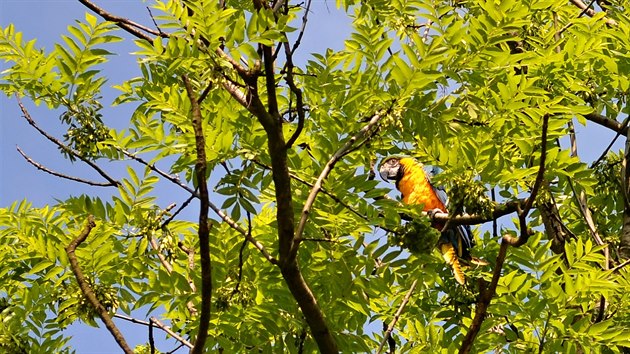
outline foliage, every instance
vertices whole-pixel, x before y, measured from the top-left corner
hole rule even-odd
[[[76,283],[65,248],[81,230],[88,215],[94,215],[97,225],[76,253],[90,285],[109,312],[128,314],[142,308],[168,322],[174,331],[191,341],[198,335],[201,279],[197,222],[158,202],[158,183],[173,183],[200,198],[194,170],[197,154],[191,111],[195,109],[183,83],[185,74],[199,97],[212,203],[217,204],[210,231],[213,295],[207,350],[309,353],[323,348],[302,299],[296,294],[283,244],[285,230],[296,236],[300,218],[307,217],[294,262],[341,352],[374,352],[383,338],[382,323],[390,323],[414,280],[419,281],[392,334],[402,352],[452,352],[459,349],[475,314],[481,284],[490,283],[500,245],[486,227],[476,227],[477,247],[471,252],[492,265],[466,269],[469,285],[458,286],[438,253],[430,250],[437,236],[423,217],[402,227],[401,215],[411,211],[395,200],[382,198],[394,188],[374,180],[373,164],[391,154],[408,154],[445,170],[436,180],[451,190],[458,210],[488,216],[494,205],[486,191],[497,190],[502,204],[530,195],[541,161],[541,126],[544,119],[549,121],[544,181],[562,221],[576,236],[559,256],[552,254],[537,211],[524,218],[535,233],[523,247],[510,247],[489,312],[474,345],[475,352],[621,352],[630,347],[630,267],[610,270],[623,261],[617,254],[624,210],[620,170],[626,156],[612,153],[603,163],[591,168],[565,145],[574,121],[587,126],[627,115],[630,72],[630,13],[627,4],[610,4],[605,15],[583,16],[571,2],[555,0],[507,1],[336,1],[352,19],[352,31],[343,49],[311,54],[301,65],[291,56],[306,11],[293,2],[274,10],[263,3],[156,0],[151,5],[164,36],[135,28],[150,39],[135,38],[139,76],[114,84],[120,93],[113,103],[134,108],[125,129],[112,129],[100,95],[107,79],[100,73],[109,56],[108,43],[130,38],[114,24],[87,14],[48,53],[11,26],[0,29],[0,59],[11,64],[0,76],[0,90],[61,111],[60,124],[65,128],[63,155],[70,159],[125,164],[126,171],[107,197],[78,195],[41,208],[22,200],[0,209],[0,301],[0,350],[8,352],[71,352],[63,329],[78,320],[92,326],[101,324]],[[609,243],[610,265],[594,239],[577,200],[583,193],[595,217],[596,230]],[[336,155],[313,206],[308,206],[309,192]],[[518,219],[502,233],[519,234]],[[275,144],[291,140],[293,145],[274,150]],[[197,198],[187,207],[197,211]]]

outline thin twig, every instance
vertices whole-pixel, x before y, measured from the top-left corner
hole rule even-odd
[[[337,162],[345,155],[347,150],[351,149],[355,142],[368,136],[373,127],[377,125],[382,118],[388,114],[388,112],[382,112],[374,115],[366,125],[353,136],[339,149],[331,157],[320,174],[309,194],[302,210],[301,216],[291,249],[289,259],[294,258],[297,252],[301,237],[304,231],[310,210],[319,192],[321,191],[323,182],[332,170]]]
[[[192,344],[174,332],[167,326],[162,323],[154,317],[150,317],[150,321],[145,321],[134,318],[124,315],[118,314],[114,314],[113,317],[128,321],[136,324],[140,324],[145,326],[149,326],[151,322],[152,323],[166,333],[187,347],[192,348]]]
[[[157,23],[153,14],[150,7],[147,6],[146,8],[149,13],[149,15],[152,20],[154,25],[157,29],[160,36],[164,36],[164,32],[161,29]]]
[[[194,256],[195,252],[194,248],[189,248],[184,245],[182,241],[178,241],[178,247],[187,255],[188,263],[188,269],[190,274],[194,268],[195,263],[194,260]],[[198,312],[193,302],[189,301],[186,305],[192,317],[197,317]],[[187,281],[192,292],[195,293],[197,290],[196,286],[191,276],[187,274]]]
[[[52,170],[38,163],[24,153],[22,149],[18,146],[16,146],[17,151],[19,152],[26,161],[38,169],[54,176],[73,181],[82,183],[93,186],[108,187],[112,186],[116,188],[116,185],[110,182],[104,183],[106,182],[98,182],[87,180],[81,178],[63,174]]]
[[[548,124],[549,116],[544,114],[543,118],[541,142],[541,152],[538,172],[536,178],[535,182],[529,197],[526,202],[523,208],[522,213],[527,216],[532,207],[536,196],[542,184],[544,177],[546,157],[547,145],[547,138]]]
[[[510,238],[510,242],[513,246],[518,247],[522,246],[528,241],[531,231],[527,226],[527,216],[533,205],[544,179],[545,166],[547,147],[547,135],[549,115],[543,115],[543,121],[541,139],[541,153],[538,172],[533,186],[529,196],[525,203],[524,207],[521,208],[521,205],[517,205],[520,233],[520,237],[514,239]]]
[[[150,244],[155,251],[160,261],[169,274],[173,272],[173,268],[171,264],[164,256],[160,251],[157,242],[150,231],[147,236]],[[173,208],[176,207],[174,203],[168,206],[163,210],[161,212],[157,219],[159,220],[167,213]]]
[[[345,202],[342,199],[331,193],[326,189],[322,187],[321,193],[329,197],[334,201],[341,205],[348,210],[360,218],[366,221],[371,222],[372,220],[365,215],[362,214]],[[298,176],[290,172],[289,176],[293,179],[313,189],[314,184],[309,182]],[[264,164],[257,160],[250,160],[259,166],[264,168],[271,171],[271,167]],[[396,233],[396,231],[392,229],[388,228],[384,226],[377,226],[385,231],[392,233]]]
[[[619,131],[617,131],[615,136],[608,145],[597,160],[592,164],[590,168],[592,169],[598,166],[604,159],[616,141],[621,135],[623,130],[627,127],[629,122],[630,122],[630,116],[625,118],[623,122]]]
[[[245,236],[248,241],[253,244],[268,261],[273,264],[278,264],[277,260],[269,254],[263,245],[252,236],[247,234],[247,232],[235,221],[222,210],[209,200],[209,207],[225,222],[232,228],[244,236]],[[115,147],[116,149],[132,159],[144,165],[161,176],[185,190],[196,198],[199,198],[199,193],[181,181],[177,176],[173,176],[159,169],[153,164],[146,161],[140,157],[120,147]]]
[[[151,322],[149,322],[148,331],[148,337],[150,348],[150,352],[151,354],[155,354],[155,345],[153,331],[153,323]]]
[[[56,145],[64,151],[73,156],[79,159],[91,167],[111,184],[114,185],[119,186],[122,184],[111,177],[102,169],[92,161],[87,158],[80,153],[71,148],[64,144],[56,138],[48,133],[38,126],[29,113],[21,101],[21,99],[16,95],[17,100],[24,117],[30,125],[34,127],[38,132]]]
[[[159,247],[154,237],[150,236],[148,236],[149,242],[153,249],[155,250],[159,260],[169,274],[172,273],[173,269],[172,265],[170,263],[159,250]]]
[[[544,325],[543,332],[540,338],[539,349],[539,354],[542,354],[543,352],[545,341],[546,336],[547,334],[549,322],[551,318],[551,311],[548,311],[548,315]]]
[[[132,354],[134,353],[127,343],[123,335],[112,320],[107,309],[101,304],[84,275],[78,262],[75,252],[78,246],[87,239],[91,231],[96,225],[93,215],[89,215],[85,226],[79,235],[74,239],[70,243],[65,249],[70,263],[70,267],[76,277],[79,287],[91,306],[95,309],[99,316],[122,350],[127,354]]]
[[[238,277],[236,285],[230,296],[230,301],[234,295],[239,292],[239,288],[242,280],[242,274],[244,262],[244,251],[247,245],[247,240],[245,240],[242,244],[240,249],[239,252],[239,266]],[[248,226],[248,234],[252,234],[252,227],[251,214],[248,210],[247,214]]]
[[[595,0],[591,0],[588,6],[582,0],[570,0],[572,3],[582,10],[576,18],[579,18],[585,14],[591,17],[595,16],[596,12],[591,7]],[[604,18],[608,26],[616,26],[617,22],[613,19],[605,17]],[[565,31],[574,24],[572,23],[568,23],[560,30],[560,34]]]
[[[158,327],[180,342],[181,343],[189,348],[193,348],[193,345],[188,341],[170,329],[170,327],[164,324],[156,318],[151,316],[150,321],[152,322]]]
[[[612,272],[616,272],[620,270],[629,264],[630,264],[630,259],[627,259],[627,260],[611,269]]]
[[[164,229],[182,210],[186,208],[195,197],[195,195],[191,194],[183,204],[171,215],[160,225],[159,229]]]
[[[493,219],[492,222],[493,238],[498,238],[498,224],[497,219]],[[497,202],[496,199],[495,187],[494,186],[491,190],[491,196],[492,202],[496,205]]]
[[[99,7],[90,1],[86,0],[77,0],[82,4],[106,20],[113,22],[127,32],[133,35],[138,38],[146,40],[152,43],[152,38],[143,32],[145,32],[156,36],[167,37],[167,34],[162,33],[154,30],[145,26],[139,24],[128,19],[116,16]]]
[[[308,15],[310,11],[310,8],[312,0],[307,0],[305,9],[304,14],[302,18],[302,24],[297,38],[293,46],[290,51],[291,56],[294,54],[301,43],[302,38],[305,32],[306,27],[308,20]]]
[[[418,280],[414,280],[397,311],[396,312],[393,319],[389,325],[386,331],[377,351],[377,354],[381,353],[384,346],[392,332],[394,327],[399,319],[405,307],[409,301],[417,284]]]
[[[585,192],[583,190],[578,193],[573,184],[572,179],[567,179],[578,204],[580,212],[586,222],[589,232],[597,244],[601,246],[605,244],[603,240],[599,234],[590,210],[588,204]],[[570,134],[571,150],[571,157],[578,157],[577,146],[577,142],[573,125],[573,121],[568,121],[569,129],[572,133]],[[610,257],[609,247],[605,247],[603,251],[605,258],[605,262],[604,269],[609,269]]]
[[[303,238],[302,241],[307,242],[305,241],[315,242],[319,242],[336,243],[340,243],[338,240],[322,238]]]

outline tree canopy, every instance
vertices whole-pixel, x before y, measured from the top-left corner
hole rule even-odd
[[[311,2],[164,0],[151,1],[148,21],[136,14],[115,13],[88,0],[76,2],[87,11],[49,51],[39,47],[35,39],[25,39],[13,24],[0,29],[0,59],[9,65],[0,75],[0,89],[20,107],[24,119],[68,161],[87,165],[99,175],[99,181],[52,169],[17,149],[34,168],[108,193],[74,195],[39,208],[23,199],[0,209],[0,350],[8,353],[71,352],[65,328],[76,321],[107,328],[125,353],[163,351],[148,336],[146,346],[131,348],[117,323],[123,319],[165,331],[192,352],[470,352],[629,352],[630,340],[630,151],[607,151],[595,162],[580,158],[576,126],[609,128],[611,141],[628,139],[628,94],[630,86],[630,10],[627,1],[536,0],[522,1],[336,1],[353,21],[343,49],[302,54],[303,33],[319,31],[308,24]],[[446,187],[452,212],[430,215],[448,224],[471,224],[478,242],[472,253],[490,264],[465,267],[468,283],[459,286],[432,243],[430,218],[417,207],[402,205],[394,185],[378,181],[375,167],[385,156],[404,154],[443,170],[433,181]],[[134,41],[140,76],[110,83],[101,71],[107,66],[113,41]],[[119,129],[104,112],[102,90],[112,84],[119,93],[112,105],[131,107],[133,112]],[[43,129],[24,101],[59,111],[60,137]],[[187,197],[161,204],[160,184],[180,187]],[[129,318],[137,308],[150,308],[146,319]],[[184,217],[181,210],[194,210],[195,218]],[[123,165],[124,176],[110,172]]]

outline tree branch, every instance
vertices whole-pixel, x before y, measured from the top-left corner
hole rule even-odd
[[[140,39],[143,39],[152,42],[153,38],[144,33],[145,32],[156,36],[167,37],[169,36],[161,31],[157,31],[124,18],[116,16],[99,7],[90,1],[86,0],[77,0],[82,4],[106,20],[113,22],[122,29],[134,36]]]
[[[123,351],[127,354],[132,354],[134,353],[127,343],[124,337],[112,320],[106,308],[100,302],[91,288],[82,271],[78,262],[75,252],[78,246],[87,239],[91,231],[96,225],[93,215],[89,215],[85,226],[79,235],[74,239],[70,243],[65,249],[69,259],[71,269],[75,276],[80,289],[92,307],[94,308],[105,325]]]
[[[147,236],[152,247],[155,250],[159,260],[169,274],[173,272],[173,268],[171,264],[164,256],[159,250],[159,247],[156,241],[151,232]],[[166,209],[162,210],[157,220],[159,220],[175,206],[174,202],[173,204],[169,205]]]
[[[56,145],[64,151],[79,159],[91,167],[111,184],[119,187],[122,184],[111,177],[103,170],[96,164],[85,157],[79,152],[72,149],[63,143],[53,136],[49,134],[38,126],[29,113],[19,98],[16,94],[16,98],[19,106],[23,114],[23,116],[31,126],[35,128],[38,132]]]
[[[541,139],[541,154],[540,158],[539,167],[536,179],[529,198],[528,198],[522,211],[522,214],[526,216],[531,209],[535,200],[537,194],[542,184],[544,177],[546,156],[547,146],[547,139],[548,123],[549,117],[548,115],[544,115],[543,119]]]
[[[269,46],[263,46],[263,56],[265,72],[265,81],[267,93],[267,112],[275,119],[280,119],[277,99],[274,66],[274,62],[272,52],[272,48]]]
[[[507,252],[507,248],[514,240],[514,238],[506,234],[503,238],[496,261],[491,282],[487,288],[481,288],[479,298],[475,312],[475,315],[458,353],[463,354],[469,353],[471,350],[475,339],[485,318],[490,303],[496,291],[496,287],[500,278],[503,265]]]
[[[93,186],[108,187],[112,186],[116,188],[116,185],[109,182],[106,183],[102,182],[96,182],[84,179],[63,174],[52,170],[38,163],[24,153],[19,146],[16,146],[17,151],[19,152],[26,161],[38,169],[54,176],[73,181],[82,183]]]
[[[569,185],[576,199],[581,214],[587,225],[589,232],[598,245],[604,245],[604,241],[598,233],[595,223],[588,205],[586,195],[584,191],[577,192],[570,178],[568,179]],[[577,147],[577,143],[573,124],[570,120],[569,124],[571,148],[571,157],[578,157]],[[610,257],[608,246],[603,251],[603,252],[606,259],[604,269],[609,269]]]
[[[587,6],[583,1],[579,0],[570,0],[571,2],[572,3],[582,10],[578,16],[577,15],[578,18],[585,14],[591,17],[595,16],[596,14],[595,10],[591,9],[590,7],[595,0],[592,0],[591,3]],[[608,26],[616,26],[617,24],[618,23],[614,20],[609,18],[604,17],[605,21]],[[565,30],[564,28],[563,31]]]
[[[628,131],[628,125],[625,126],[621,123],[615,120],[607,118],[606,116],[594,112],[587,114],[583,116],[590,121],[610,129],[618,133],[625,135],[627,135]]]
[[[377,351],[377,354],[381,353],[384,346],[391,334],[395,325],[399,319],[405,307],[409,301],[417,284],[418,280],[414,280],[397,311],[396,312],[392,321],[387,328],[387,329]]]
[[[288,141],[286,145],[288,150],[295,142],[301,133],[303,129],[305,121],[305,114],[302,91],[295,85],[293,74],[293,69],[294,67],[292,57],[293,51],[290,50],[288,42],[284,43],[285,52],[287,63],[286,62],[287,68],[287,74],[286,81],[291,91],[296,97],[296,108],[298,115],[298,124],[296,129]],[[310,0],[309,1],[310,6]]]
[[[611,269],[612,272],[616,272],[620,270],[629,264],[630,264],[630,259],[627,259],[627,260]]]
[[[160,229],[164,229],[180,212],[188,206],[195,197],[195,194],[191,194],[177,210],[164,221],[162,223],[159,228]]]
[[[150,354],[155,354],[155,346],[153,332],[153,323],[149,321],[148,337],[150,348]]]
[[[294,54],[301,43],[302,38],[305,32],[306,27],[308,20],[308,15],[310,11],[310,8],[312,0],[307,0],[304,14],[302,18],[302,24],[297,38],[293,46],[293,47],[290,51],[291,56]],[[288,41],[284,44],[288,47]]]
[[[521,205],[517,204],[520,228],[520,237],[516,238],[509,235],[504,235],[502,241],[495,265],[491,282],[487,288],[480,287],[480,294],[479,299],[473,320],[460,349],[459,354],[465,354],[470,352],[476,337],[486,316],[487,310],[496,291],[496,286],[501,275],[501,271],[507,252],[508,246],[520,247],[526,243],[531,233],[526,224],[526,219],[527,215],[533,206],[534,201],[542,183],[544,176],[547,146],[547,139],[548,123],[549,115],[544,115],[543,120],[541,139],[541,153],[538,172],[531,192],[529,198],[525,200],[525,205],[521,210]]]
[[[195,166],[195,172],[199,193],[200,206],[199,217],[198,233],[200,248],[201,280],[201,306],[199,320],[200,321],[197,336],[193,347],[191,351],[192,354],[200,354],[205,352],[205,343],[207,338],[211,313],[212,287],[212,272],[210,254],[209,223],[208,221],[209,199],[206,175],[207,165],[205,147],[205,138],[203,132],[201,110],[194,91],[190,82],[186,75],[181,75],[191,104],[192,116],[192,125],[194,130],[196,147],[197,160]]]

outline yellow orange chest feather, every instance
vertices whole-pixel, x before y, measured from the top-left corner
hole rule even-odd
[[[405,172],[403,176],[399,181],[397,186],[403,197],[403,202],[406,204],[423,204],[423,210],[427,211],[435,209],[440,209],[446,212],[447,211],[444,205],[439,198],[430,183],[423,169],[418,165],[414,163],[413,165],[405,165]]]

